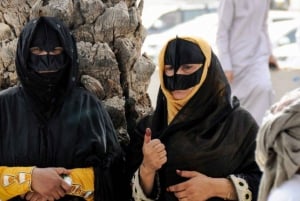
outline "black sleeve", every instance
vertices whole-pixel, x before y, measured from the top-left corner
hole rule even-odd
[[[241,161],[239,166],[233,174],[236,177],[245,180],[252,195],[252,201],[256,201],[260,182],[262,174],[255,160],[256,137],[258,130],[258,126],[252,116],[246,111],[242,109],[239,109],[242,115],[239,121],[242,126],[243,130],[239,130],[238,135],[242,135],[240,134],[243,133],[243,140],[240,152],[243,152],[243,159]],[[235,180],[231,179],[237,189],[243,188],[244,183],[239,181],[239,179]],[[238,195],[246,198],[249,196],[245,191],[245,195]]]
[[[119,184],[124,184],[125,180],[122,175],[124,172],[125,162],[123,158],[123,152],[119,143],[116,132],[111,119],[103,104],[93,96],[88,96],[87,94],[82,110],[82,114],[80,120],[80,125],[81,133],[85,133],[90,139],[87,144],[80,143],[80,147],[84,146],[85,150],[89,152],[84,159],[86,165],[94,167],[94,188],[95,186],[94,197],[94,201],[117,201],[122,200],[123,192],[119,192],[121,188]]]

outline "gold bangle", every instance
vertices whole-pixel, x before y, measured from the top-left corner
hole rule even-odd
[[[28,184],[29,188],[29,192],[34,192],[34,190],[32,188],[32,177],[33,171],[36,167],[37,166],[33,166],[29,174],[30,174],[30,179]]]

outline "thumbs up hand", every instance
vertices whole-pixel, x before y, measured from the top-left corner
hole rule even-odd
[[[144,140],[143,148],[142,149],[144,158],[143,156],[143,159],[142,166],[150,172],[148,173],[155,173],[156,171],[162,167],[162,165],[166,163],[167,159],[167,153],[164,146],[159,139],[151,139],[151,129],[149,128],[147,128],[145,133]]]

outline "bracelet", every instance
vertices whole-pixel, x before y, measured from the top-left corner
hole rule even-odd
[[[36,167],[37,166],[33,166],[29,174],[30,174],[29,187],[29,192],[34,192],[34,190],[32,188],[32,177],[33,171]]]

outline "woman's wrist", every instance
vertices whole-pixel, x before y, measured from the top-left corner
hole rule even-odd
[[[155,176],[156,172],[157,171],[153,169],[146,165],[144,164],[146,163],[142,163],[140,166],[140,175],[143,174],[141,175],[148,176]]]
[[[225,178],[213,178],[214,188],[212,189],[215,189],[215,196],[218,197],[223,198],[225,200],[237,200],[237,197],[236,192],[234,186],[230,180]]]
[[[148,196],[151,194],[153,188],[156,172],[156,171],[151,168],[150,168],[143,163],[140,165],[139,174],[139,179],[141,187],[142,188],[145,195]]]

